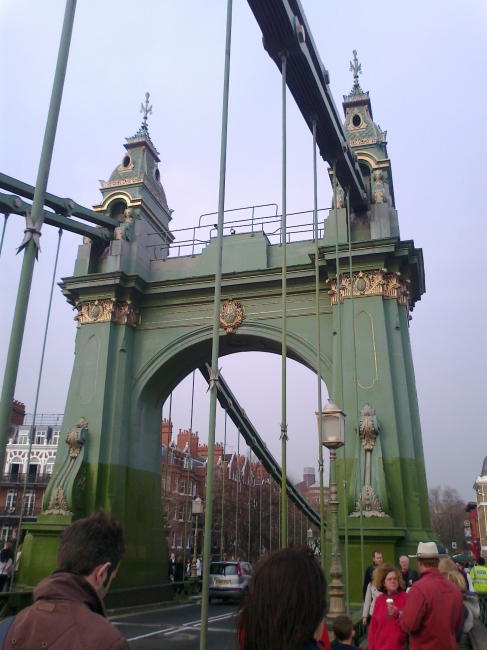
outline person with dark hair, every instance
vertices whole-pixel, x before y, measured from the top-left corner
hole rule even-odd
[[[347,615],[340,615],[333,619],[332,628],[335,639],[331,645],[331,650],[349,650],[353,647],[357,647],[353,643],[355,632],[353,629],[353,623],[351,617]]]
[[[0,553],[0,591],[5,592],[9,590],[11,578],[14,568],[13,560],[14,554],[11,543],[7,542],[4,546]]]
[[[364,577],[363,587],[362,592],[363,590],[363,601],[365,601],[367,590],[368,585],[372,580],[372,575],[374,571],[382,562],[382,552],[379,550],[374,550],[372,556],[373,564],[367,567]]]
[[[461,628],[463,617],[463,604],[462,595],[458,587],[447,579],[438,569],[440,556],[436,542],[419,542],[416,556],[418,563],[420,579],[412,585],[408,593],[408,597],[400,619],[403,630],[409,633],[409,641],[411,650],[458,650],[456,638]]]
[[[368,634],[368,650],[403,650],[406,636],[401,627],[399,618],[406,602],[405,586],[400,569],[389,564],[382,564],[374,570],[374,585],[380,593],[376,599]]]
[[[75,521],[60,535],[56,571],[37,585],[33,594],[33,605],[21,611],[11,620],[4,647],[13,648],[47,648],[54,650],[129,650],[128,642],[106,618],[106,612],[102,601],[117,573],[121,559],[125,551],[125,545],[122,526],[101,509],[90,517]]]
[[[326,609],[326,580],[320,565],[309,547],[295,547],[276,551],[267,556],[257,567],[252,577],[248,598],[240,611],[237,626],[241,650],[311,650],[317,647],[316,642],[322,639]]]

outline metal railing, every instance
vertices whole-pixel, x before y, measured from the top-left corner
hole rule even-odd
[[[23,484],[25,480],[25,473],[20,473],[10,472],[12,473],[1,475],[0,482],[3,484]],[[51,478],[51,474],[39,474],[29,473],[27,477],[27,484],[47,485]]]
[[[280,245],[282,241],[282,215],[278,214],[278,204],[264,204],[228,210],[224,213],[248,211],[250,215],[240,219],[226,220],[224,227],[224,234],[229,235],[263,233],[271,244]],[[170,231],[174,238],[173,244],[150,244],[147,248],[153,248],[154,259],[163,259],[167,256],[193,256],[200,253],[211,241],[217,234],[216,224],[201,224],[203,217],[216,217],[217,213],[208,213],[200,216],[197,226]],[[287,242],[314,240],[313,214],[312,210],[287,213]],[[260,209],[270,207],[275,208],[272,214],[260,214]],[[323,226],[318,231],[318,239],[323,237]],[[325,212],[330,208],[322,208],[317,212]],[[154,232],[149,235],[160,235],[160,233]]]
[[[487,628],[487,593],[483,594],[481,593],[477,593],[479,600],[480,612],[479,619],[483,626]]]
[[[2,511],[0,511],[0,516],[5,518],[12,517],[20,517],[22,506],[19,504],[11,507],[4,507]],[[24,507],[23,514],[23,518],[36,517],[41,513],[41,507],[29,507]]]
[[[40,426],[40,425],[59,426],[63,423],[63,413],[59,414],[36,414],[35,421],[35,425]],[[29,426],[33,425],[33,414],[29,413],[26,413],[24,419],[24,425]]]

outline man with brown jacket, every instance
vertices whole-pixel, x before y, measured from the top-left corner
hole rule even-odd
[[[8,632],[4,647],[20,650],[29,650],[33,648],[44,648],[53,650],[129,650],[128,642],[108,620],[102,600],[109,590],[111,581],[115,578],[125,547],[122,526],[100,509],[91,517],[74,522],[61,534],[57,560],[57,570],[37,586],[33,594],[33,605],[21,611],[14,619]]]

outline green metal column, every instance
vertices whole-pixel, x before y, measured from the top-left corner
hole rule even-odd
[[[31,238],[26,243],[22,266],[7,358],[0,407],[0,468],[4,465],[5,450],[9,432],[10,418],[18,371],[34,267],[38,251],[35,240],[36,234],[36,224],[42,224],[42,217],[61,103],[77,0],[67,0],[56,69],[38,172],[31,213],[32,227],[29,233]]]
[[[211,542],[214,476],[214,455],[218,378],[219,338],[220,333],[219,320],[221,293],[223,241],[226,166],[230,64],[232,13],[232,0],[227,0],[227,11],[225,57],[223,102],[219,191],[217,249],[217,266],[215,274],[215,287],[213,317],[212,358],[210,385],[210,405],[208,447],[206,509],[204,532],[203,563],[203,573],[201,619],[200,650],[206,650],[207,646],[209,595],[209,574],[211,555]]]

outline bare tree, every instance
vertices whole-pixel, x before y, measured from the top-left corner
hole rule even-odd
[[[460,552],[467,549],[466,540],[464,534],[464,522],[466,515],[465,510],[466,504],[461,498],[457,490],[449,486],[437,486],[429,490],[429,501],[430,513],[432,525],[441,543],[447,548],[448,552],[455,553],[455,549],[452,549],[452,542],[456,542],[457,548],[456,552]]]

